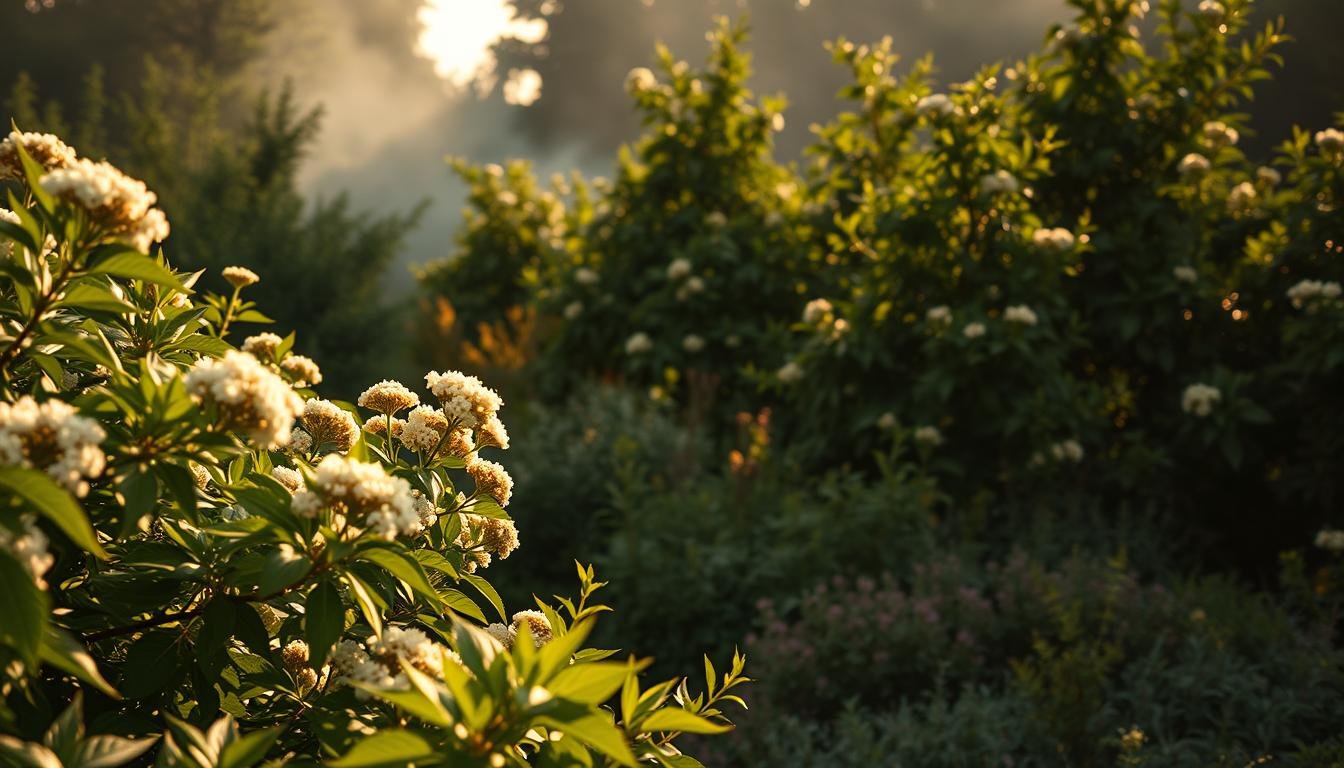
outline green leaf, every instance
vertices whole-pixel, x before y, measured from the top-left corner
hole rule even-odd
[[[109,735],[95,735],[85,740],[81,746],[74,765],[84,768],[113,768],[131,762],[157,743],[159,739],[158,735],[137,739],[130,739]]]
[[[76,545],[102,559],[107,559],[107,554],[98,542],[87,517],[69,494],[52,479],[40,471],[15,467],[0,468],[0,486],[48,519],[65,533]]]
[[[623,685],[627,675],[634,672],[623,662],[594,662],[596,663],[576,664],[562,669],[555,677],[545,684],[547,689],[557,697],[584,704],[599,705],[611,698]]]
[[[353,573],[347,572],[344,577],[351,590],[362,613],[376,635],[381,635],[382,629],[382,607],[376,599],[372,590]]]
[[[76,310],[113,312],[120,314],[125,314],[133,311],[134,307],[123,299],[118,298],[107,286],[96,283],[90,282],[83,282],[68,289],[57,306]]]
[[[477,620],[483,623],[488,623],[484,613],[477,604],[461,591],[454,589],[446,589],[439,592],[439,599],[441,603],[454,611]]]
[[[504,623],[511,622],[506,614],[504,604],[498,593],[490,583],[482,577],[474,574],[463,574],[463,579],[477,589],[491,604],[496,610]]]
[[[631,767],[636,766],[635,758],[621,731],[614,726],[608,715],[584,709],[582,714],[575,716],[566,716],[560,715],[537,717],[537,723],[556,729],[583,742],[611,758],[621,765]]]
[[[224,747],[221,753],[217,768],[248,768],[262,761],[273,744],[283,731],[284,727],[274,727],[248,733]]]
[[[38,589],[31,572],[7,552],[0,551],[0,590],[0,643],[14,649],[22,659],[31,665],[37,662],[47,622],[47,599],[45,593]]]
[[[152,258],[126,246],[102,246],[93,253],[97,260],[90,271],[93,274],[106,274],[118,277],[141,280],[166,286],[179,290],[184,290],[177,278],[165,267]],[[101,252],[110,254],[98,258]]]
[[[335,585],[328,581],[323,581],[316,586],[308,596],[305,606],[304,628],[306,640],[309,646],[311,666],[320,670],[335,643],[339,640],[345,629],[345,606]]]
[[[640,724],[640,729],[645,732],[680,732],[702,734],[718,734],[731,730],[731,726],[715,723],[678,707],[667,707],[654,712]]]
[[[424,736],[409,730],[383,730],[360,741],[343,757],[328,763],[333,768],[370,768],[374,766],[405,766],[411,763],[437,762],[438,752]]]
[[[63,630],[53,627],[49,627],[40,652],[42,661],[90,684],[109,697],[119,699],[120,695],[102,675],[92,657],[78,640]]]
[[[177,633],[170,631],[148,632],[131,645],[122,668],[121,692],[128,698],[143,698],[166,688],[178,675]]]
[[[412,590],[436,604],[439,602],[439,595],[430,583],[418,561],[409,555],[384,545],[377,545],[360,550],[358,558],[380,566],[409,585]]]

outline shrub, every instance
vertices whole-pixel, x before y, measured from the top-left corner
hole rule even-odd
[[[426,375],[427,399],[394,381],[375,383],[353,405],[322,400],[312,388],[323,378],[315,361],[293,353],[294,338],[260,332],[233,348],[228,333],[258,315],[242,294],[261,278],[242,266],[221,271],[232,290],[223,296],[197,294],[190,276],[172,271],[155,245],[169,234],[153,193],[109,164],[83,160],[55,136],[14,132],[0,144],[0,166],[14,211],[0,211],[0,311],[7,332],[0,353],[0,487],[0,611],[0,751],[6,764],[115,765],[137,761],[154,749],[158,765],[247,766],[274,759],[356,766],[444,762],[461,765],[670,763],[678,734],[725,731],[721,710],[744,680],[740,655],[722,677],[706,662],[706,691],[692,696],[684,679],[642,686],[647,660],[611,661],[614,652],[583,647],[601,607],[593,569],[579,566],[579,597],[509,614],[482,570],[518,548],[518,532],[508,514],[513,482],[504,468],[480,454],[509,447],[498,396],[478,380],[453,371]]]

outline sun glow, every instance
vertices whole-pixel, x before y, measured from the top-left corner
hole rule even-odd
[[[543,19],[524,19],[517,16],[514,8],[508,0],[426,0],[416,13],[421,29],[414,51],[433,62],[436,74],[452,87],[462,89],[474,84],[480,92],[485,92],[493,88],[496,78],[497,61],[493,47],[500,40],[513,39],[530,44],[541,42],[547,34],[549,24]],[[539,76],[535,91],[540,89]]]

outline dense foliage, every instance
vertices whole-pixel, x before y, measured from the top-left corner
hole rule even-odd
[[[649,661],[584,646],[602,606],[593,569],[579,566],[579,596],[510,613],[482,571],[519,547],[518,532],[508,513],[513,481],[503,466],[480,455],[509,448],[497,393],[456,371],[425,375],[429,399],[392,380],[369,386],[354,405],[321,399],[312,388],[324,378],[316,362],[293,352],[294,338],[259,332],[232,346],[239,325],[264,320],[243,293],[261,280],[252,270],[234,265],[221,271],[230,291],[220,296],[194,290],[201,273],[175,273],[159,250],[170,228],[153,192],[109,164],[85,159],[53,135],[13,132],[0,143],[0,166],[12,210],[0,210],[0,316],[3,320],[0,413],[0,614],[0,764],[34,766],[156,765],[235,768],[269,762],[340,765],[700,765],[674,745],[680,734],[726,731],[721,708],[736,701],[745,659],[737,654],[721,676],[706,657],[702,693],[681,677],[647,686],[640,676]]]
[[[1021,62],[986,67],[970,80],[936,92],[928,59],[901,74],[890,44],[835,43],[835,58],[855,79],[840,95],[854,106],[818,130],[810,161],[797,171],[770,159],[770,129],[780,104],[749,99],[740,27],[719,29],[707,68],[698,72],[664,54],[662,76],[636,69],[628,83],[648,133],[623,156],[615,182],[542,193],[522,165],[496,175],[460,167],[481,212],[468,219],[459,254],[426,276],[426,285],[456,303],[462,276],[488,268],[535,317],[542,337],[533,379],[544,392],[568,392],[577,373],[620,379],[699,410],[724,401],[712,428],[725,435],[729,413],[771,402],[782,439],[806,467],[865,466],[897,441],[918,447],[928,470],[960,501],[982,507],[1057,505],[1063,496],[1183,516],[1212,560],[1264,567],[1277,548],[1299,545],[1337,509],[1341,379],[1338,204],[1344,161],[1340,130],[1297,131],[1269,165],[1256,165],[1237,148],[1244,116],[1236,110],[1277,57],[1281,26],[1246,30],[1249,2],[1182,4],[1078,0],[1073,24],[1052,30],[1045,50]]]

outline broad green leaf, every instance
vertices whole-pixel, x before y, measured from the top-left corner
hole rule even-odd
[[[544,686],[556,697],[584,704],[599,705],[611,698],[623,685],[627,675],[635,673],[624,662],[597,662],[572,665],[563,669]]]
[[[488,600],[498,613],[503,623],[510,623],[503,602],[498,593],[490,583],[482,577],[474,574],[463,574],[463,579],[477,589]]]
[[[123,314],[133,311],[134,307],[123,299],[119,298],[106,286],[92,282],[83,282],[72,287],[65,292],[63,297],[56,306],[75,310],[112,312]]]
[[[538,724],[553,728],[580,740],[623,766],[636,767],[635,758],[621,731],[615,727],[608,715],[588,710],[581,714],[570,717],[558,716],[546,716],[537,718]]]
[[[333,768],[372,768],[376,766],[406,766],[412,763],[425,763],[438,762],[439,752],[424,736],[411,731],[396,729],[386,729],[361,740],[344,756],[327,764]]]
[[[250,732],[227,744],[221,751],[218,768],[248,768],[262,761],[273,744],[283,731],[284,727],[274,727]]]
[[[388,546],[378,545],[363,549],[358,554],[358,558],[378,565],[408,584],[412,590],[434,603],[439,602],[439,595],[430,583],[419,562],[408,554],[396,550]]]
[[[63,671],[93,686],[109,697],[119,699],[120,695],[102,675],[94,660],[81,643],[68,633],[58,628],[49,627],[40,652],[42,661]]]
[[[6,551],[0,551],[0,618],[0,643],[14,649],[20,657],[30,664],[35,664],[38,658],[47,622],[47,597],[36,585],[33,574]]]
[[[183,289],[176,277],[166,268],[154,259],[125,246],[105,246],[95,251],[96,262],[89,271],[94,274],[106,274],[118,277],[141,280],[166,286],[179,290]],[[106,255],[98,254],[105,249]]]
[[[81,746],[75,764],[81,768],[114,768],[130,762],[158,743],[159,736],[131,739],[109,735],[94,735],[85,740]]]
[[[717,734],[731,730],[731,726],[715,723],[678,707],[667,707],[654,712],[640,724],[640,729],[645,732],[680,732],[702,734]]]
[[[154,631],[145,634],[131,645],[122,668],[121,691],[127,698],[142,698],[166,688],[178,675],[177,633],[173,631]]]
[[[311,663],[314,668],[321,669],[334,645],[340,638],[345,628],[345,607],[337,587],[329,581],[323,581],[309,593],[305,606],[304,627],[306,640],[309,646]]]
[[[22,500],[26,505],[44,516],[64,532],[76,545],[102,559],[107,559],[107,554],[98,542],[88,519],[73,498],[50,477],[36,470],[14,467],[0,468],[0,487]]]

